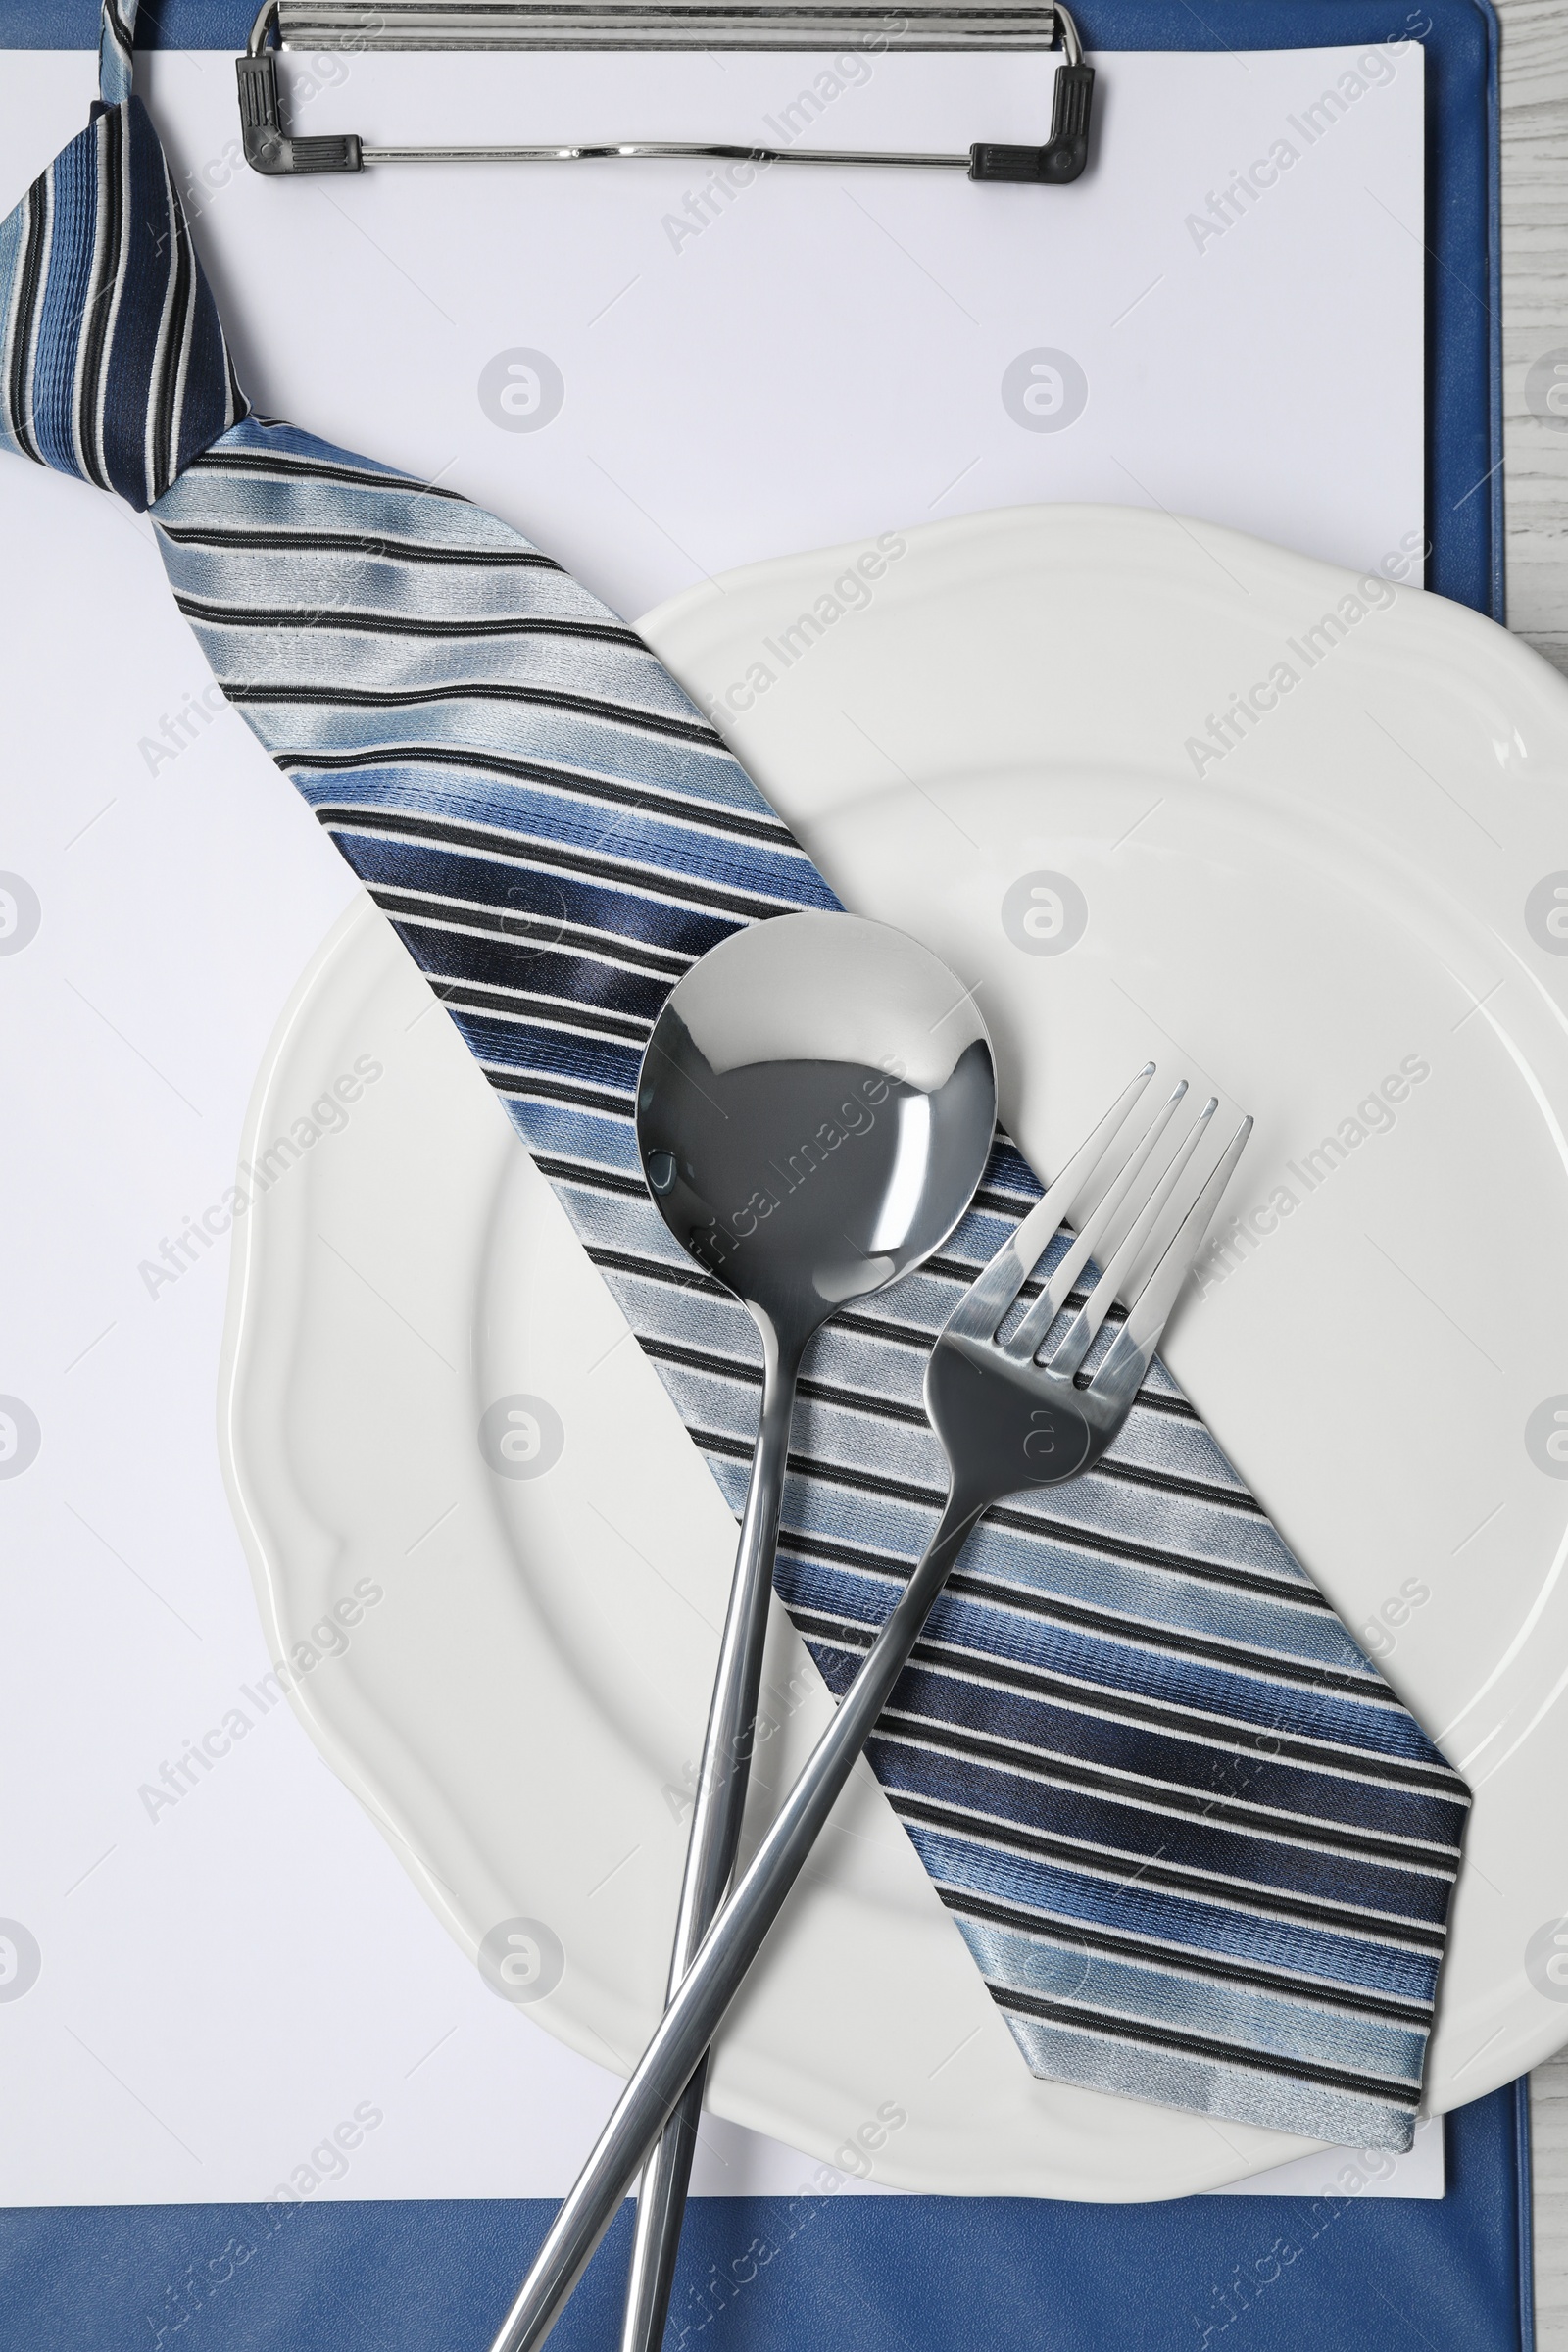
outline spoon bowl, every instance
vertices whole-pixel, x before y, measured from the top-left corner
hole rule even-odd
[[[636,1124],[646,1176],[661,1211],[681,1248],[738,1297],[787,1354],[846,1300],[868,1296],[912,1269],[943,1243],[966,1209],[990,1151],[996,1116],[995,1075],[988,1036],[971,998],[937,956],[896,930],[849,915],[797,913],[734,934],[696,964],[672,992],[652,1034],[639,1082]]]

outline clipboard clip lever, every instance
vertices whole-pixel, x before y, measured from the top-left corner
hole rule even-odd
[[[267,46],[270,32],[281,38],[280,0],[263,0],[244,54],[236,62],[243,153],[252,170],[269,176],[359,172],[369,165],[396,162],[564,162],[612,160],[718,160],[750,163],[961,171],[972,180],[1036,185],[1067,184],[1082,175],[1088,157],[1095,69],[1086,63],[1075,22],[1059,0],[1052,7],[1011,10],[1008,16],[1052,19],[1064,57],[1055,78],[1051,135],[1041,147],[977,142],[965,153],[820,150],[703,143],[632,142],[591,146],[371,146],[355,133],[295,137],[284,126],[276,48]],[[601,40],[594,46],[765,46],[766,10],[749,11],[750,38],[725,40],[723,29],[693,25],[686,38]],[[820,18],[821,48],[832,48],[835,12],[843,24],[858,16],[880,18],[877,11],[825,10]],[[954,11],[939,7],[903,7],[901,21],[927,19],[953,29]],[[497,46],[571,46],[559,34],[560,10],[553,10],[554,37],[493,43]],[[683,19],[724,19],[733,32],[739,12],[684,9]],[[1046,46],[1013,38],[999,46]],[[926,47],[958,45],[932,39],[917,44]],[[803,45],[798,31],[783,46]]]

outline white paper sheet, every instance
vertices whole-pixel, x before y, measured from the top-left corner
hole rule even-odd
[[[394,1857],[281,1707],[174,1809],[151,1813],[138,1793],[269,1665],[217,1468],[212,1420],[225,1279],[223,1248],[151,1298],[136,1268],[229,1181],[256,1064],[289,987],[354,886],[332,848],[211,684],[141,521],[86,487],[0,459],[0,683],[6,710],[0,862],[36,896],[37,932],[0,959],[0,1083],[8,1105],[0,1389],[37,1415],[38,1458],[0,1486],[0,1762],[9,1795],[0,1910],[37,1940],[38,1979],[13,1999],[0,1967],[0,2200],[23,2203],[192,2200],[562,2193],[609,2105],[612,2082],[495,1999],[421,1903]],[[974,189],[960,178],[775,172],[683,237],[668,226],[700,180],[676,168],[389,170],[358,179],[268,183],[238,166],[230,60],[157,55],[140,77],[186,183],[245,384],[262,408],[469,492],[516,522],[628,612],[736,562],[998,503],[1072,497],[1159,504],[1365,564],[1421,527],[1421,58],[1411,50],[1330,118],[1309,111],[1354,63],[1342,52],[1102,59],[1102,140],[1094,175],[1070,190]],[[762,136],[823,70],[800,58],[293,59],[297,127],[421,137]],[[1049,61],[887,60],[823,103],[811,143],[949,145],[1044,135]],[[0,86],[0,210],[80,124],[93,80],[88,57],[10,55]],[[699,2191],[793,2194],[815,2174],[810,2160],[710,2120]],[[1211,200],[1283,138],[1297,157],[1218,226]],[[1367,2192],[1441,2194],[1441,2132]],[[530,422],[533,377],[506,373],[516,352],[544,353],[563,380],[560,411]],[[345,2156],[330,2134],[364,2107],[379,2117]],[[1086,379],[1082,413],[1052,426],[1069,370]],[[479,386],[498,360],[513,411],[482,406]],[[1319,2195],[1344,2159],[1291,2184]]]
[[[736,188],[713,166],[378,166],[359,176],[264,180],[240,163],[231,61],[152,54],[141,76],[192,208],[246,386],[261,409],[464,489],[525,528],[622,612],[639,613],[708,571],[960,512],[1035,500],[1092,499],[1202,515],[1348,564],[1373,564],[1422,519],[1422,51],[1125,55],[1102,60],[1093,171],[1065,190],[973,185],[959,174],[776,168]],[[977,138],[1039,140],[1049,122],[1053,57],[554,55],[285,58],[299,130],[355,129],[381,139],[776,138],[779,124],[801,143],[965,150]],[[36,169],[79,120],[84,61],[16,60],[0,103],[0,151]],[[819,83],[843,85],[812,121],[801,106]]]

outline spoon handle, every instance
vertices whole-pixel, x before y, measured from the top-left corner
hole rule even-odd
[[[696,2063],[719,2028],[860,1754],[970,1529],[985,1506],[985,1496],[952,1494],[922,1560],[875,1640],[780,1811],[695,1958],[550,2230],[489,2351],[538,2352],[635,2179],[644,2153],[666,2123]]]
[[[666,1998],[672,1998],[723,1898],[733,1871],[745,1808],[799,1358],[798,1349],[781,1354],[771,1331],[763,1330],[764,1377],[761,1413],[695,1799]],[[707,2070],[705,2054],[642,2173],[620,2352],[660,2352],[668,2309]]]
[[[706,2052],[644,2168],[638,2187],[633,2245],[622,2319],[620,2352],[658,2352],[663,2341],[677,2263],[684,2213],[708,2072]]]

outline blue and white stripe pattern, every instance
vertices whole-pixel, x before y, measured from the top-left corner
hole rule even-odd
[[[128,0],[122,5],[117,0],[102,0],[99,44],[99,78],[101,103],[109,107],[119,106],[128,100],[132,93],[134,59],[134,30],[137,13],[137,0]]]
[[[129,93],[130,14],[105,0],[104,107],[0,230],[0,438],[150,509],[171,579],[222,685],[397,927],[560,1197],[738,1514],[758,1423],[759,1341],[747,1313],[679,1253],[644,1191],[631,1115],[640,1052],[670,988],[698,956],[742,924],[839,902],[684,693],[633,632],[511,528],[461,498],[245,413],[150,124]],[[875,1737],[870,1759],[1032,2069],[1050,2078],[1365,2146],[1409,2144],[1469,1793],[1345,1632],[1158,1363],[1114,1448],[1077,1482],[992,1511],[971,1538]],[[919,1401],[925,1352],[962,1288],[1040,1194],[1032,1172],[1000,1138],[974,1207],[940,1258],[887,1295],[840,1314],[808,1357],[783,1513],[777,1587],[831,1686],[843,1689],[921,1551],[942,1500],[943,1467]]]
[[[1363,2145],[1405,2145],[1411,2131],[1467,1796],[1462,1785],[1354,1645],[1159,1366],[1109,1457],[1072,1485],[994,1510],[971,1539],[871,1747],[871,1760],[1032,2068],[1042,2075]],[[671,984],[737,925],[837,900],[711,729],[635,634],[510,527],[478,509],[280,424],[250,417],[216,442],[152,511],[172,581],[221,684],[393,921],[556,1189],[738,1515],[756,1433],[760,1383],[758,1340],[747,1313],[679,1253],[648,1198],[636,1153],[632,1102],[642,1048]],[[943,1497],[942,1462],[919,1401],[925,1351],[958,1293],[1040,1193],[1021,1157],[999,1139],[980,1199],[939,1262],[829,1326],[808,1357],[783,1515],[777,1586],[831,1686],[842,1690],[923,1547]]]
[[[106,100],[0,225],[0,447],[116,492],[137,510],[153,503],[191,460],[245,413],[213,302],[156,131],[129,86],[130,24],[108,1],[99,54]]]

